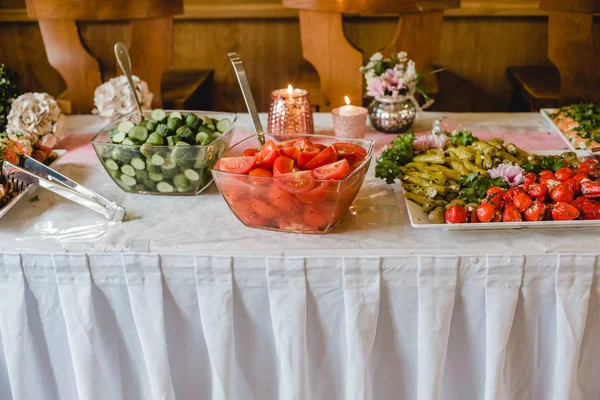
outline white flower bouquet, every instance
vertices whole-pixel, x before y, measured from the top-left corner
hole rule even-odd
[[[127,115],[135,111],[136,107],[134,98],[126,77],[123,75],[112,79],[97,87],[94,93],[94,100],[95,108],[92,112],[106,118],[116,118]],[[138,98],[143,109],[150,109],[153,95],[149,90],[147,83],[136,76],[132,77]]]

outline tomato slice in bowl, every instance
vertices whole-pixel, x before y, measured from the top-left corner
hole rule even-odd
[[[280,156],[275,159],[273,166],[273,175],[276,176],[292,172],[294,167],[294,159],[284,156]]]
[[[325,182],[316,182],[313,188],[309,191],[305,193],[297,194],[296,197],[302,202],[307,204],[326,203],[330,203],[334,202],[337,194],[337,185],[340,183],[334,182]]]
[[[280,149],[280,153],[285,156],[286,156],[294,160],[297,160],[300,150],[295,147],[291,146],[289,147],[285,147]]]
[[[297,156],[297,162],[299,167],[303,167],[320,153],[320,150],[316,148],[313,149],[300,151]]]
[[[253,148],[249,148],[245,150],[244,151],[242,155],[245,156],[253,156],[260,152],[259,150]]]
[[[367,151],[363,147],[349,143],[343,142],[339,142],[332,145],[338,152],[338,157],[340,158],[347,159],[351,167],[354,168],[358,167],[367,156]]]
[[[315,179],[313,175],[312,171],[302,171],[298,172],[287,173],[280,175],[276,178],[276,182],[281,188],[289,193],[294,194],[299,194],[306,193],[312,189],[315,183]]]
[[[349,175],[351,171],[350,165],[346,159],[342,159],[342,160],[319,167],[313,170],[314,176],[318,179],[342,179]]]
[[[272,177],[274,175],[273,174],[270,170],[262,168],[253,168],[249,173],[250,176],[268,177]]]
[[[272,169],[275,161],[279,156],[279,151],[276,149],[271,151],[266,154],[261,152],[256,154],[257,162],[257,167],[267,169]]]
[[[218,165],[220,170],[226,172],[241,174],[248,174],[249,171],[253,169],[256,163],[256,156],[243,156],[241,157],[231,157],[221,158]]]
[[[338,157],[337,151],[332,145],[321,152],[311,160],[304,166],[307,169],[314,169],[337,161]]]

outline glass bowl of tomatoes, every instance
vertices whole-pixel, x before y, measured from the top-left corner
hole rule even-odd
[[[265,145],[261,147],[257,137],[253,135],[241,141],[224,154],[212,169],[213,178],[231,211],[244,225],[254,228],[297,233],[324,234],[330,231],[341,221],[360,189],[371,162],[374,145],[372,141],[357,139],[342,139],[331,136],[311,135],[268,135]]]

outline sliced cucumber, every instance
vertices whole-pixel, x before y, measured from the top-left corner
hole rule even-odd
[[[156,165],[157,166],[161,166],[165,163],[165,159],[159,154],[156,153],[152,155],[151,160],[152,164]]]
[[[145,143],[141,145],[140,150],[141,154],[148,158],[150,158],[155,152],[154,145],[147,143]]]
[[[130,146],[134,146],[136,145],[131,138],[128,137],[123,140],[121,144],[124,145]]]
[[[153,181],[158,182],[162,181],[164,178],[162,174],[163,173],[159,173],[149,172],[148,174],[148,178]]]
[[[151,190],[155,190],[156,186],[156,182],[152,180],[147,178],[143,182],[146,187]]]
[[[203,140],[200,144],[200,145],[205,146],[209,145],[214,140],[212,136],[210,137],[208,137]]]
[[[200,180],[200,176],[197,172],[192,169],[187,169],[184,171],[184,175],[189,181],[193,182],[198,181]]]
[[[167,115],[165,111],[161,109],[153,109],[155,110],[152,110],[150,117],[151,115],[152,120],[160,122],[166,119]]]
[[[122,121],[117,127],[117,129],[118,131],[126,133],[136,125],[133,122],[129,121]]]
[[[175,136],[170,136],[166,138],[167,140],[167,145],[170,146],[175,146],[176,144]]]
[[[150,174],[150,172],[159,173],[161,172],[161,167],[156,165],[152,164],[151,159],[146,159],[146,169]]]
[[[209,134],[203,131],[199,131],[196,135],[195,139],[196,143],[196,144],[200,144],[207,139],[210,138]]]
[[[183,125],[183,123],[181,119],[177,118],[169,118],[167,121],[167,127],[175,131],[181,126]]]
[[[133,128],[128,132],[128,137],[132,139],[132,140],[136,140],[142,142],[146,141],[148,137],[148,131],[145,127],[139,126],[137,126]]]
[[[115,147],[112,152],[112,158],[120,162],[124,163],[128,163],[132,157],[131,155],[130,157],[130,152],[126,151],[126,149],[121,147]]]
[[[114,160],[109,158],[109,159],[106,160],[104,164],[105,164],[106,168],[107,168],[110,170],[115,171],[119,170],[119,166],[117,162]]]
[[[173,186],[168,183],[163,181],[164,182],[159,182],[156,187],[157,190],[162,193],[172,193],[174,190]]]
[[[196,118],[192,124],[188,124],[193,131],[197,132],[199,128],[202,124],[202,120],[200,118]]]
[[[158,122],[153,120],[148,120],[148,121],[145,127],[148,131],[150,133],[155,131],[157,126],[158,126]]]
[[[171,113],[170,112],[169,119],[174,118],[180,119],[181,121],[182,117],[181,113],[180,113],[176,111],[175,111]]]
[[[154,145],[163,145],[164,143],[164,139],[155,132],[153,132],[153,133],[149,135],[146,141],[146,143]]]
[[[188,113],[185,118],[185,124],[191,127],[195,122],[198,118],[195,114],[191,113]]]
[[[135,172],[135,176],[138,181],[142,181],[148,178],[148,172],[145,170],[136,170]]]
[[[179,141],[181,142],[177,142],[171,152],[171,159],[176,163],[185,158],[189,156],[190,150],[190,146],[188,143]]]
[[[169,179],[174,177],[177,173],[178,172],[178,168],[176,164],[170,161],[167,162],[166,162],[161,166],[161,170],[165,179]]]
[[[204,132],[208,134],[209,136],[213,134],[215,130],[213,125],[211,129],[211,126],[207,125],[203,125],[199,128],[199,132]]]
[[[196,186],[194,185],[189,185],[186,187],[176,187],[177,191],[180,193],[185,193],[192,192],[196,191]]]
[[[130,165],[128,164],[126,164],[120,167],[122,173],[129,176],[134,177],[136,173],[134,168]]]
[[[143,170],[146,168],[146,164],[144,160],[138,157],[134,157],[130,162],[131,166],[137,170]]]
[[[194,133],[191,129],[190,127],[184,125],[177,129],[176,134],[178,136],[184,141],[188,143],[193,144],[194,142]]]
[[[118,133],[119,132],[117,128],[115,127],[116,128],[111,128],[109,131],[109,136],[112,140],[112,137]]]
[[[138,192],[145,192],[147,191],[147,187],[142,183],[137,183],[132,189],[133,191]]]
[[[112,142],[115,143],[121,143],[126,137],[126,133],[121,131],[116,132],[111,138]]]
[[[169,129],[166,124],[158,124],[155,130],[156,133],[160,136],[164,138],[168,136],[169,130]]]
[[[219,132],[223,133],[227,132],[230,128],[232,124],[230,120],[226,118],[224,118],[217,122],[216,127],[216,128]]]
[[[132,177],[128,175],[123,175],[125,174],[121,175],[120,179],[123,184],[129,187],[136,185],[137,181]]]
[[[187,187],[189,183],[189,182],[185,175],[183,174],[178,174],[173,177],[173,184],[177,187]]]

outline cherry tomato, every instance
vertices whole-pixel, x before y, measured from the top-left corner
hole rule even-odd
[[[253,169],[256,163],[256,157],[252,156],[244,156],[240,157],[233,157],[221,158],[219,163],[219,167],[221,171],[240,174],[246,174]]]
[[[311,229],[316,230],[323,228],[329,223],[332,218],[334,206],[329,204],[324,205],[320,204],[318,205],[310,204],[305,207],[304,211],[303,216],[305,222]]]
[[[507,205],[504,210],[502,216],[502,222],[520,222],[522,221],[522,217],[520,212],[516,207],[511,205]]]
[[[277,143],[277,147],[280,149],[292,147],[297,143],[299,139],[293,139],[289,140]]]
[[[275,219],[280,215],[280,211],[274,206],[270,204],[259,198],[252,198],[250,201],[250,206],[254,213],[264,218],[269,219]]]
[[[322,151],[305,165],[305,169],[314,169],[322,166],[328,164],[336,162],[338,157],[337,152],[334,146],[330,146]]]
[[[576,173],[581,174],[587,176],[591,173],[593,172],[597,172],[599,170],[595,169],[595,167],[598,163],[598,161],[594,159],[590,159],[588,160],[584,160],[579,166]]]
[[[298,194],[305,193],[311,190],[315,183],[315,179],[312,171],[302,171],[300,172],[293,172],[280,175],[277,177],[276,182],[282,189],[292,194]]]
[[[302,203],[295,197],[289,193],[283,190],[276,186],[273,186],[267,193],[268,202],[279,209],[283,215],[292,217],[302,212]]]
[[[571,168],[567,167],[562,167],[555,172],[555,179],[561,182],[565,182],[567,180],[571,178],[575,175],[575,173]]]
[[[331,146],[335,147],[338,152],[338,157],[347,159],[351,166],[356,166],[362,162],[367,156],[367,151],[363,147],[349,143],[339,142],[340,143],[335,143]]]
[[[551,179],[555,179],[554,173],[552,171],[548,170],[543,170],[538,174],[539,178]]]
[[[490,203],[483,203],[477,207],[476,212],[477,218],[482,222],[490,222],[494,217],[496,209],[494,205]]]
[[[540,221],[544,219],[546,209],[546,205],[540,201],[534,201],[527,210],[524,211],[524,219],[527,221]]]
[[[294,167],[294,159],[284,156],[280,156],[276,158],[276,159],[273,165],[273,175],[276,176],[292,172]]]
[[[251,148],[244,150],[243,154],[241,155],[246,156],[253,156],[258,153],[259,153],[259,150]]]
[[[549,190],[547,186],[546,185],[542,183],[537,183],[539,184],[533,184],[529,189],[528,194],[533,198],[540,201],[545,201],[549,194]]]
[[[521,212],[523,212],[528,209],[531,204],[532,204],[532,200],[531,197],[524,193],[518,193],[513,197],[512,201],[514,206]]]
[[[269,140],[265,142],[265,143],[262,147],[261,152],[263,156],[263,158],[267,156],[271,151],[278,151],[278,147],[277,146],[272,140]]]
[[[297,156],[297,162],[299,167],[303,167],[320,153],[320,150],[316,148],[313,149],[300,151]]]
[[[519,187],[513,187],[515,188],[510,188],[504,195],[504,200],[508,203],[510,203],[515,196],[520,193],[524,193],[523,189],[522,189]]]
[[[491,196],[495,194],[497,194],[504,195],[505,191],[506,190],[496,186],[492,186],[486,190],[486,196],[490,197]]]
[[[317,148],[321,151],[325,150],[328,147],[324,145],[319,143],[313,143],[312,145]]]
[[[574,198],[574,193],[572,189],[568,184],[564,183],[560,183],[560,184],[553,188],[550,192],[550,196],[554,202],[561,202],[570,203]]]
[[[558,202],[554,204],[552,211],[552,218],[555,220],[573,220],[579,217],[580,213],[579,209],[572,205],[564,202]]]
[[[456,205],[452,205],[446,210],[445,217],[446,222],[450,224],[463,223],[467,222],[467,212],[464,206]]]
[[[267,153],[266,156],[263,152],[255,154],[257,162],[256,163],[258,168],[272,169],[275,161],[280,155],[279,150],[275,149]]]
[[[581,193],[581,185],[579,182],[572,178],[568,178],[564,183],[570,186],[573,191],[575,197]]]
[[[346,159],[341,159],[343,160],[339,161],[319,167],[313,170],[314,176],[318,179],[342,179],[349,175],[350,171],[350,167]]]

